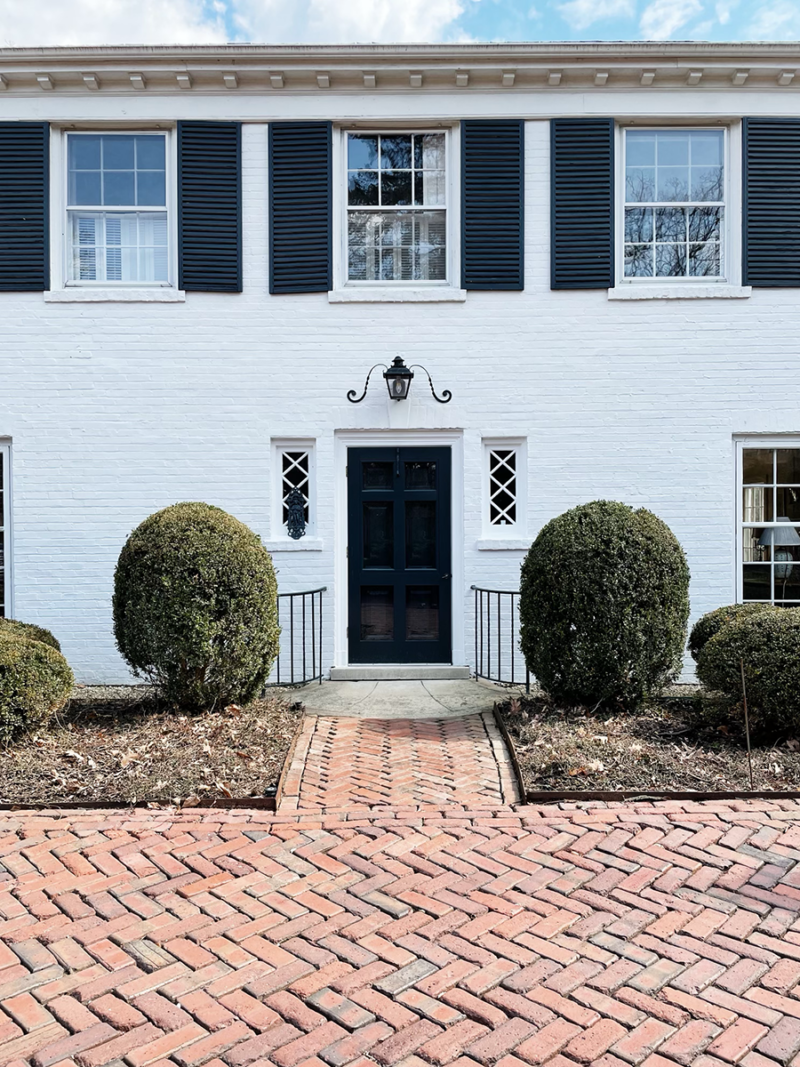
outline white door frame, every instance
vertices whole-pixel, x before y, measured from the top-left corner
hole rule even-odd
[[[463,435],[462,430],[412,430],[406,431],[390,429],[375,431],[344,430],[335,432],[334,449],[335,504],[334,513],[335,533],[334,542],[334,662],[336,667],[349,665],[347,633],[348,619],[348,566],[347,555],[348,535],[347,506],[348,489],[346,471],[348,448],[353,447],[379,448],[406,447],[449,447],[451,451],[451,531],[452,664],[465,665],[465,622],[463,606],[465,573],[463,496],[464,492]]]

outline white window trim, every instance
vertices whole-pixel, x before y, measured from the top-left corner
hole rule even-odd
[[[3,589],[5,609],[5,617],[14,618],[12,589],[13,549],[12,514],[11,455],[11,442],[7,441],[0,441],[0,467],[2,471],[3,492],[2,497],[2,511],[0,511],[0,522],[4,535],[4,569],[0,579],[3,583]]]
[[[528,549],[529,545],[525,540],[527,531],[527,438],[519,436],[513,437],[498,437],[482,438],[481,473],[482,493],[481,491],[482,536],[478,544],[480,550],[489,550],[496,548],[516,549],[521,546]],[[490,483],[489,460],[490,452],[496,449],[513,449],[516,453],[516,523],[507,525],[497,526],[490,524]]]
[[[741,283],[742,234],[742,182],[741,167],[742,145],[741,120],[730,120],[724,125],[688,120],[679,123],[639,122],[619,122],[615,131],[615,239],[616,287],[608,290],[608,300],[685,299],[739,299],[751,297],[752,288]],[[723,130],[724,140],[724,216],[722,240],[723,272],[719,279],[705,277],[663,278],[627,278],[624,274],[625,154],[625,130],[679,130]]]
[[[63,128],[51,127],[50,148],[50,206],[51,216],[50,249],[50,290],[43,294],[44,301],[50,303],[93,302],[183,302],[186,294],[177,288],[178,271],[177,168],[177,139],[175,126],[167,124],[127,126],[123,123]],[[108,282],[68,281],[67,258],[69,254],[67,136],[76,133],[128,134],[155,133],[164,135],[166,140],[166,204],[167,208],[169,280],[165,282]]]
[[[461,132],[459,123],[409,124],[401,127],[389,121],[385,126],[377,125],[365,127],[348,124],[334,129],[332,160],[333,170],[333,215],[332,240],[334,253],[333,274],[333,288],[329,295],[329,303],[381,302],[464,302],[468,294],[457,286],[460,276],[460,154]],[[347,275],[348,254],[347,237],[347,137],[349,133],[378,134],[387,133],[444,133],[446,138],[445,149],[446,178],[447,276],[445,281],[350,281]]]
[[[317,535],[317,488],[316,465],[316,438],[290,438],[272,438],[271,445],[271,537],[266,546],[271,551],[322,551],[323,541]],[[309,519],[304,536],[297,540],[290,538],[282,519],[283,500],[282,495],[283,476],[282,471],[282,454],[287,451],[307,451],[309,455],[309,478],[308,489]]]
[[[744,603],[743,594],[743,544],[742,533],[744,520],[743,515],[743,449],[748,448],[800,448],[800,436],[796,434],[774,435],[749,434],[734,438],[735,456],[735,552],[734,563],[736,603]],[[765,527],[779,525],[775,522],[759,524]],[[769,603],[766,601],[747,601],[747,603]]]

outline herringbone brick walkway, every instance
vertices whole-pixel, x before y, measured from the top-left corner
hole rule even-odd
[[[473,715],[452,719],[381,720],[332,717],[306,717],[282,789],[281,810],[313,808],[343,808],[355,805],[407,807],[428,804],[441,806],[456,803],[469,807],[495,806],[520,800],[503,739],[491,714]]]
[[[760,802],[597,804],[465,810],[460,806],[279,813],[193,810],[0,814],[0,1065],[42,1067],[430,1067],[586,1067],[714,1067],[800,1066],[800,804],[777,800]]]

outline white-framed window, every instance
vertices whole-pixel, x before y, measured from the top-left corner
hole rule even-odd
[[[308,439],[282,439],[273,441],[273,535],[275,539],[289,539],[289,514],[290,494],[296,489],[302,496],[305,527],[304,537],[313,537],[316,529],[316,496],[315,441]]]
[[[64,281],[71,286],[169,286],[172,281],[172,250],[170,200],[172,195],[171,136],[169,131],[68,131],[65,135],[65,198]]]
[[[526,473],[527,461],[525,440],[521,438],[493,438],[483,440],[483,459],[482,463],[483,485],[483,533],[485,538],[516,538],[524,536],[526,528]]]
[[[10,482],[10,444],[0,442],[0,617],[8,617],[11,613],[11,557],[10,534],[11,489]]]
[[[789,607],[800,607],[800,437],[790,438],[750,438],[737,442],[737,479],[738,485],[737,518],[737,599],[743,602],[762,601]]]
[[[452,221],[453,203],[452,129],[420,129],[412,130],[342,130],[341,262],[337,273],[339,285],[428,287],[451,285],[454,246]]]
[[[621,281],[637,283],[651,281],[710,282],[729,281],[729,264],[733,262],[729,221],[733,216],[730,201],[729,131],[719,127],[660,127],[656,128],[623,128],[622,133],[622,162],[620,182],[622,188],[621,233]]]

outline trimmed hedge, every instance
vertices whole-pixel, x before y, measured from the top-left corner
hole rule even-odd
[[[744,668],[749,709],[772,727],[789,731],[795,736],[800,728],[800,609],[777,609],[771,611],[745,615],[722,627],[703,647],[697,662],[697,675],[705,687],[722,692],[732,704],[742,704],[742,661]]]
[[[781,610],[770,604],[762,603],[740,603],[721,607],[705,614],[694,624],[689,637],[688,647],[693,659],[697,661],[706,643],[725,626],[739,619],[753,615]]]
[[[681,545],[665,523],[645,509],[636,510],[617,502],[597,501],[574,508],[545,525],[523,561],[520,599],[521,645],[528,667],[553,700],[565,704],[616,706],[633,710],[649,693],[672,681],[681,668],[689,610],[689,571]]]
[[[114,629],[118,648],[136,675],[158,685],[166,699],[185,707],[209,708],[250,701],[263,687],[278,651],[277,586],[271,558],[256,534],[222,509],[202,503],[179,503],[151,515],[130,536],[121,552],[115,574],[113,605]]]
[[[57,651],[61,651],[60,643],[49,630],[32,624],[5,618],[0,618],[0,635],[10,634],[45,643]]]
[[[47,722],[53,714],[66,704],[74,683],[72,671],[61,653],[51,646],[39,640],[31,640],[14,633],[4,626],[0,631],[0,743],[7,744],[20,734]]]

